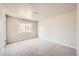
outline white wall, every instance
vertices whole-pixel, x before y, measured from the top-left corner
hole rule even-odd
[[[76,26],[76,11],[70,11],[72,12],[67,12],[59,15],[52,18],[47,19],[43,21],[43,20],[39,22],[39,29],[38,27],[39,33],[39,38],[48,40],[54,42],[65,45],[70,47],[74,47],[75,49],[76,45],[76,42],[75,44],[76,40],[75,38]]]
[[[7,31],[6,35],[7,39],[6,37],[6,42],[9,43],[18,41],[32,39],[33,38],[37,38],[37,21],[33,21],[25,19],[23,19],[15,17],[10,16],[6,16],[6,21],[7,19],[6,25],[7,29],[6,27],[6,33]],[[19,25],[22,25],[19,23],[26,24],[30,24],[28,23],[32,24],[31,31],[32,32],[23,32],[19,33],[17,32],[21,29],[18,30]]]
[[[3,9],[3,11],[4,15],[3,13],[5,23],[4,26],[5,29],[3,30],[6,31],[6,15],[5,17],[6,14],[11,16],[16,17],[23,18],[24,19],[35,20],[33,19],[32,18],[32,9],[30,5],[28,4],[20,4],[14,3],[16,4],[11,4],[5,3],[7,4],[1,4],[1,5]],[[6,32],[4,32],[5,36],[6,39]],[[4,41],[6,40],[5,38]]]
[[[1,54],[2,43],[1,45],[2,42],[2,16],[1,7],[0,10],[0,56]]]
[[[3,8],[1,4],[0,5],[0,55],[2,55],[2,51],[4,47],[5,43],[4,40],[5,42],[5,34],[6,36],[5,31],[5,18]]]
[[[77,37],[75,38],[77,38],[76,42],[77,50],[77,54],[79,57],[79,4],[77,4],[77,19],[76,24],[77,22],[76,26],[77,24],[77,29],[76,27],[77,31],[76,30]]]

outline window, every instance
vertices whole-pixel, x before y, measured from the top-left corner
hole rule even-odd
[[[31,31],[32,25],[32,24],[25,24],[25,31],[28,32],[33,32]]]
[[[31,28],[32,30],[32,24],[30,23],[24,24],[26,23],[18,23],[17,33],[21,33],[26,32],[31,33],[32,32]]]

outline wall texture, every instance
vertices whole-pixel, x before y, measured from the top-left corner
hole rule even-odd
[[[2,49],[2,43],[1,45],[2,41],[2,12],[0,7],[0,56],[1,54],[1,49],[2,51],[1,47]]]
[[[0,5],[0,55],[2,55],[2,52],[4,48],[6,35],[5,32],[6,28],[5,30],[5,18],[3,8],[1,4]]]
[[[37,38],[37,21],[33,21],[25,19],[18,18],[16,17],[8,16],[6,17],[7,23],[6,25],[7,27],[6,31],[7,29],[7,40],[6,38],[7,43],[13,42],[21,40],[25,40],[35,38]],[[21,32],[21,33],[18,31],[22,30],[20,31],[24,31],[26,29],[24,28],[23,27],[25,27],[20,24],[22,24],[31,24],[32,25],[31,30],[31,32]],[[21,25],[22,27],[23,29],[21,29],[23,30],[19,29],[19,26]]]
[[[6,41],[6,19],[6,15],[9,15],[15,17],[26,19],[33,20],[35,19],[32,19],[32,10],[31,6],[28,5],[30,4],[15,4],[17,3],[13,4],[9,4],[5,3],[7,4],[1,4],[1,5],[3,9],[3,13],[4,19],[3,19],[5,23],[4,26],[4,36],[5,40],[4,38],[3,41]]]
[[[77,35],[76,38],[77,38],[76,42],[77,52],[78,57],[79,55],[79,4],[77,4],[77,22],[76,20],[77,25],[76,23],[77,27],[76,30],[77,28],[76,35]]]
[[[39,24],[39,29],[38,27],[39,33],[39,37],[42,39],[46,39],[50,41],[62,44],[70,47],[74,47],[75,49],[76,45],[76,42],[75,44],[76,40],[75,38],[76,26],[76,11],[73,11],[69,12],[67,14],[67,12],[59,15],[52,18],[49,18],[47,21],[47,19],[43,21],[40,21]]]

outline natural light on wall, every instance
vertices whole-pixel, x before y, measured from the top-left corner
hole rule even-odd
[[[32,19],[32,10],[30,6],[27,7],[23,6],[22,7],[18,7],[17,11],[21,18],[22,17],[23,18]]]
[[[17,32],[18,34],[26,32],[24,33],[28,32],[26,33],[32,33],[31,27],[32,29],[32,24],[30,23],[25,24],[27,23],[18,23]]]
[[[34,21],[30,20],[17,17],[15,17],[7,15],[6,17],[7,21],[7,41],[6,39],[7,43],[9,43],[22,40],[26,40],[34,38],[37,38],[37,21]]]

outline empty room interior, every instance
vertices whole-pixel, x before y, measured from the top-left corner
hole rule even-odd
[[[1,3],[0,6],[0,55],[3,56],[79,56],[79,25],[79,4],[75,3]]]

